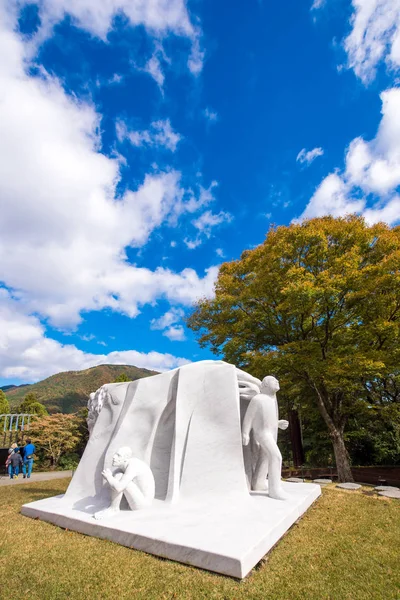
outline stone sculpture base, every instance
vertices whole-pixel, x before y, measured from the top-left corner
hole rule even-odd
[[[74,509],[72,503],[62,496],[45,499],[24,505],[21,511],[23,515],[40,519],[70,530],[112,541],[119,544],[159,556],[240,579],[245,577],[252,569],[321,494],[320,486],[315,484],[283,482],[283,488],[290,495],[287,501],[274,500],[261,492],[253,492],[246,498],[228,492],[224,498],[210,502],[210,498],[182,501],[177,505],[155,499],[151,508],[135,511],[121,511],[118,515],[99,521],[93,520],[93,513],[100,508],[97,504]]]

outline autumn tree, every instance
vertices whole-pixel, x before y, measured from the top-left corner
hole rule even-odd
[[[65,454],[75,451],[80,444],[82,435],[80,419],[74,414],[66,414],[59,413],[51,415],[45,416],[34,421],[30,430],[30,436],[32,440],[44,457],[49,459],[53,467],[57,466],[61,457]]]
[[[239,260],[222,265],[216,284],[215,297],[199,301],[187,324],[198,333],[201,346],[210,345],[213,351],[260,377],[272,373],[279,377],[283,393],[292,398],[300,397],[312,407],[317,407],[327,427],[333,448],[340,481],[352,481],[349,457],[343,438],[347,422],[362,407],[398,401],[398,390],[400,357],[399,332],[400,300],[400,228],[391,228],[382,223],[369,226],[357,215],[340,218],[325,217],[271,229],[263,244],[242,254]]]
[[[24,398],[24,399],[18,408],[18,413],[21,414],[27,413],[36,415],[40,417],[48,415],[48,412],[45,406],[39,402],[37,395],[33,392],[29,392]]]

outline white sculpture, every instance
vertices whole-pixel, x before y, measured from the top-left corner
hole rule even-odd
[[[183,366],[168,372],[134,381],[104,385],[90,397],[88,423],[91,433],[85,450],[66,493],[62,497],[46,498],[23,506],[22,513],[72,530],[110,540],[132,548],[239,578],[243,578],[320,494],[320,487],[314,484],[280,482],[280,455],[276,445],[277,426],[284,427],[286,422],[278,421],[275,391],[266,385],[271,378],[262,381],[223,361],[202,361]],[[266,460],[269,456],[269,493],[250,489],[257,442],[261,459],[259,473],[267,471]],[[242,418],[245,419],[244,430],[253,431],[251,445],[242,446]],[[283,490],[289,497],[284,503],[276,499]],[[258,398],[265,402],[252,413]]]
[[[104,510],[99,511],[94,514],[94,519],[102,519],[111,516],[120,511],[120,503],[124,495],[131,510],[137,510],[150,506],[154,498],[155,490],[155,482],[151,470],[146,463],[136,458],[132,457],[132,450],[128,447],[122,447],[114,454],[112,463],[114,467],[118,467],[118,471],[114,476],[110,469],[104,469],[102,472],[103,477],[108,483],[111,489],[111,505]]]
[[[247,409],[243,423],[242,440],[246,447],[249,443],[252,429],[258,453],[251,486],[254,491],[264,491],[268,489],[269,497],[277,499],[287,499],[287,494],[283,491],[281,483],[281,473],[282,457],[277,444],[277,428],[286,429],[289,424],[287,420],[278,420],[278,407],[276,393],[280,388],[278,380],[270,375],[263,379],[260,389],[260,393],[256,393],[252,398]],[[268,488],[267,485],[267,475],[268,477]]]
[[[87,406],[88,410],[87,423],[89,432],[89,436],[90,435],[106,400],[110,400],[109,392],[107,390],[106,386],[101,386],[97,391],[90,394]]]
[[[261,381],[247,373],[237,368],[236,369],[236,374],[238,382],[240,398],[246,400],[250,400],[255,395],[260,393]]]

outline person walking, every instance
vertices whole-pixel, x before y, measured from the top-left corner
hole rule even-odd
[[[13,448],[9,448],[8,452],[8,456],[5,464],[7,471],[11,479],[13,478],[13,473],[11,463],[11,455],[13,454],[14,450]]]
[[[23,450],[23,467],[22,465],[23,473],[23,478],[30,478],[33,466],[35,447],[30,438],[25,441],[27,442]]]
[[[20,467],[23,463],[22,458],[20,453],[14,450],[9,456],[9,474],[11,479],[18,478]]]

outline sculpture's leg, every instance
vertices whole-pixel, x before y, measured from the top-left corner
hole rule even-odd
[[[125,496],[131,509],[134,510],[144,508],[151,505],[155,495],[155,485],[154,478],[151,472],[146,473],[142,473],[135,478],[127,487],[125,491]]]
[[[258,457],[253,477],[252,484],[252,490],[257,491],[265,491],[268,489],[267,486],[268,462],[268,455],[263,447],[259,447],[258,452]]]
[[[265,490],[268,489],[268,454],[265,453],[265,451],[261,450],[261,446],[256,441],[254,444],[257,459],[255,465],[253,469],[253,479],[254,485],[258,485],[257,482],[257,475],[259,471],[262,471],[262,477],[264,477],[264,481],[259,483],[265,487],[261,488],[257,488]],[[257,489],[252,486],[252,490]]]
[[[281,482],[281,478],[282,456],[271,432],[266,432],[259,441],[261,445],[261,450],[265,452],[268,457],[267,463],[268,479],[268,493],[271,498],[280,499],[286,499],[288,496],[283,490]]]
[[[150,502],[147,500],[145,496],[137,485],[132,481],[126,488],[124,493],[128,503],[131,510],[135,510],[143,508],[149,505]]]
[[[111,488],[111,503],[109,507],[101,511],[99,511],[94,514],[94,518],[98,520],[111,516],[120,511],[120,505],[124,492],[118,492]],[[124,474],[120,472],[115,475],[114,478],[119,481]]]
[[[111,502],[110,509],[116,512],[120,511],[120,506],[122,498],[125,492],[124,491],[120,492],[118,492],[113,489],[111,489]],[[124,473],[118,473],[113,477],[118,481],[122,478],[123,474]]]

